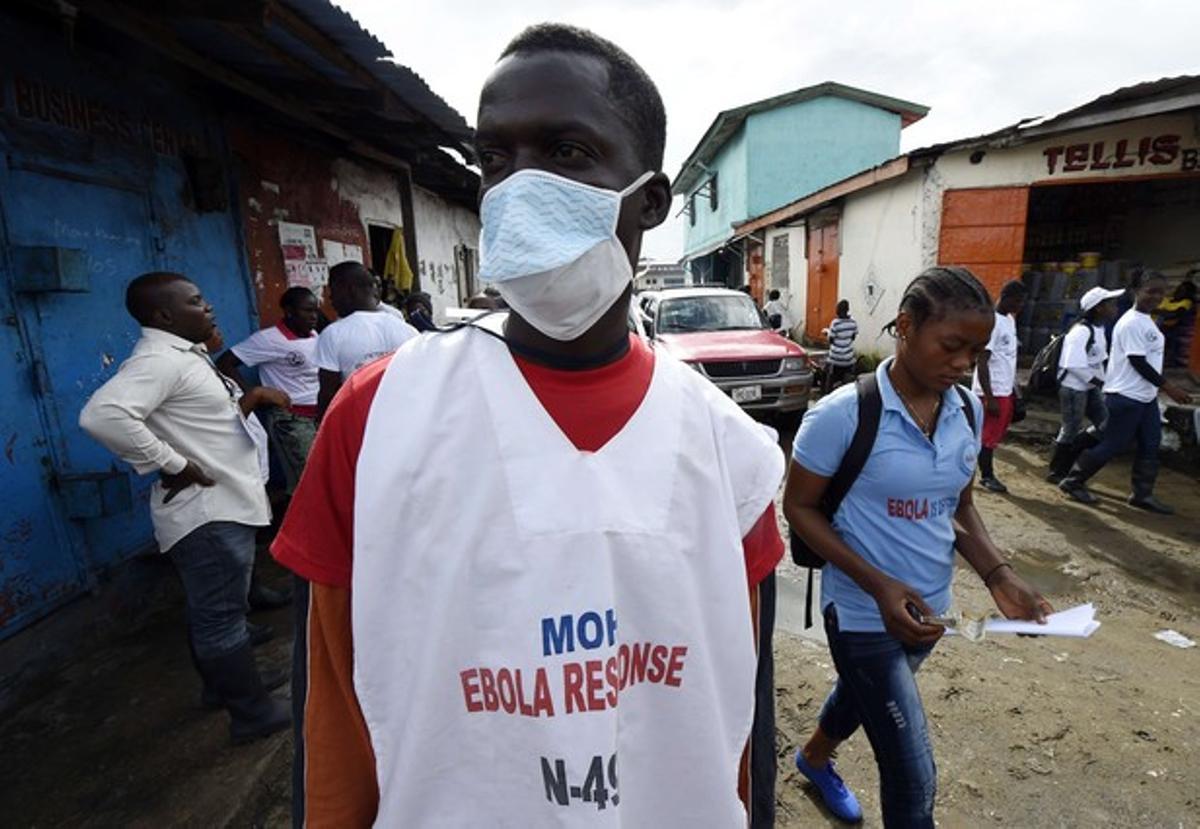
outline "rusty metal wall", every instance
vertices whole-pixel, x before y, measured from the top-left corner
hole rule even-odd
[[[335,154],[271,130],[234,122],[228,126],[228,133],[236,171],[239,206],[242,217],[247,259],[261,325],[274,324],[281,315],[278,305],[279,298],[288,286],[279,234],[279,221],[313,226],[319,243],[326,240],[361,246],[367,266],[373,266],[362,208],[363,197],[348,198],[343,192],[335,166],[340,162]],[[398,210],[393,217],[369,216],[374,219],[387,219],[398,226],[403,223]],[[396,178],[388,176],[386,182],[398,189]]]

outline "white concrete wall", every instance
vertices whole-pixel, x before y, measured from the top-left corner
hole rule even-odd
[[[419,265],[419,280],[421,289],[432,296],[435,319],[444,323],[446,308],[462,306],[469,297],[460,295],[456,266],[456,248],[464,245],[478,252],[480,224],[477,214],[467,209],[451,203],[431,192],[415,186],[413,190],[413,205]]]
[[[914,171],[900,179],[891,181],[849,197],[843,207],[840,231],[842,251],[839,266],[839,297],[849,301],[852,315],[858,323],[860,332],[855,345],[859,352],[874,351],[889,355],[894,349],[893,339],[881,329],[895,317],[900,299],[906,286],[925,266],[922,242],[925,218],[923,207],[924,177],[921,171]]]
[[[1059,183],[1080,180],[1110,179],[1178,173],[1186,167],[1188,154],[1180,151],[1170,164],[1140,163],[1136,157],[1140,138],[1170,135],[1180,136],[1179,145],[1184,150],[1200,149],[1200,119],[1186,114],[1140,119],[1083,130],[1005,149],[987,149],[980,163],[970,163],[970,152],[962,151],[947,154],[938,159],[937,167],[949,188],[989,187],[1041,183]],[[1129,167],[1064,171],[1064,157],[1058,157],[1055,171],[1051,172],[1045,150],[1066,145],[1089,145],[1090,150],[1102,142],[1100,162],[1111,164],[1114,159],[1118,141],[1126,140],[1126,154],[1133,157],[1134,164]]]
[[[778,289],[787,307],[792,325],[793,336],[798,339],[803,335],[807,282],[806,233],[804,226],[797,227],[767,229],[764,248],[764,279],[765,285],[764,298],[771,289]],[[780,282],[775,282],[774,264],[775,239],[782,236],[788,237],[788,265],[786,278]]]
[[[839,292],[852,303],[852,314],[860,323],[859,349],[892,353],[892,340],[879,329],[894,317],[903,288],[922,270],[937,263],[943,194],[949,189],[1044,184],[1075,181],[1116,180],[1133,176],[1171,175],[1187,168],[1193,151],[1200,155],[1200,118],[1184,115],[1141,119],[1068,134],[1012,148],[987,149],[979,163],[971,164],[969,150],[944,154],[929,168],[912,170],[905,176],[853,194],[844,200],[840,231],[841,250]],[[1047,148],[1089,145],[1088,166],[1092,166],[1094,152],[1102,166],[1115,160],[1117,141],[1125,140],[1126,158],[1136,158],[1131,167],[1064,171],[1065,154],[1059,155],[1052,173]],[[1169,165],[1136,160],[1140,138],[1178,135],[1180,151]],[[869,311],[865,287],[870,280],[878,284],[883,294],[874,312]],[[1184,242],[1163,254],[1178,260],[1188,258],[1192,248]],[[802,272],[793,285],[802,300],[806,281]],[[1155,231],[1148,227],[1145,236]]]
[[[402,225],[401,198],[398,179],[395,173],[384,169],[366,166],[344,159],[338,159],[333,164],[334,178],[331,186],[338,191],[339,195],[357,206],[365,235],[368,224],[398,227]]]

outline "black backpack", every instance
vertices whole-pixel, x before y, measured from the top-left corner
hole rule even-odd
[[[856,378],[856,390],[858,402],[858,420],[852,440],[823,494],[820,506],[822,514],[830,521],[857,479],[871,453],[877,434],[882,408],[882,398],[874,372],[868,372]],[[809,546],[793,528],[790,532],[790,548],[794,563],[808,569],[806,592],[805,629],[812,627],[813,588],[813,571],[824,566],[825,560]],[[964,412],[972,432],[976,432],[975,415],[969,393],[959,385],[955,387],[964,404]]]
[[[1031,366],[1030,375],[1025,387],[1027,395],[1050,394],[1057,392],[1065,372],[1058,370],[1065,337],[1076,325],[1086,325],[1089,333],[1085,351],[1090,352],[1095,340],[1095,328],[1083,319],[1072,325],[1067,331],[1056,335],[1037,353]]]

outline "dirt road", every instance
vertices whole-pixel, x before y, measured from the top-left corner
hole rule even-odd
[[[956,637],[942,642],[922,668],[920,684],[931,725],[939,776],[937,822],[946,827],[1200,827],[1200,647],[1182,650],[1154,639],[1154,633],[1169,628],[1200,641],[1200,486],[1195,479],[1164,470],[1156,493],[1180,511],[1174,518],[1155,517],[1127,507],[1128,464],[1116,464],[1100,473],[1092,490],[1104,500],[1099,509],[1075,505],[1041,480],[1043,462],[1031,448],[1019,446],[998,451],[996,469],[1012,491],[1007,497],[979,491],[976,500],[998,545],[1009,552],[1019,571],[1060,608],[1093,601],[1103,627],[1088,640],[993,637],[975,645]],[[817,637],[802,635],[803,574],[789,562],[781,567],[780,616],[776,641],[780,827],[839,825],[818,806],[792,765],[791,754],[810,732],[835,673],[827,651]],[[839,768],[864,805],[867,826],[880,827],[877,771],[865,735],[859,733],[841,748]],[[991,610],[989,596],[971,571],[959,569],[955,582],[955,604],[969,614]]]

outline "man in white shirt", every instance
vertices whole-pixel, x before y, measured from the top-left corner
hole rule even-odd
[[[1108,420],[1099,444],[1082,454],[1058,487],[1070,497],[1082,503],[1093,504],[1098,500],[1087,490],[1086,481],[1116,455],[1133,443],[1136,447],[1131,475],[1132,493],[1128,500],[1129,505],[1158,514],[1173,514],[1173,509],[1152,495],[1159,465],[1158,451],[1161,440],[1161,416],[1157,401],[1160,391],[1181,405],[1190,401],[1188,394],[1162,376],[1165,340],[1150,315],[1165,296],[1166,283],[1162,275],[1152,270],[1138,270],[1133,273],[1130,286],[1135,298],[1135,306],[1125,313],[1114,328],[1110,361],[1104,386]]]
[[[238,370],[238,366],[259,367],[263,385],[285,391],[292,402],[291,408],[272,411],[269,427],[286,479],[286,490],[289,496],[293,493],[315,438],[318,389],[318,369],[316,363],[318,300],[310,289],[297,286],[286,290],[279,301],[284,317],[275,325],[261,329],[220,355],[216,362],[219,369],[245,389],[246,382]]]
[[[1083,450],[1096,443],[1107,419],[1103,390],[1108,353],[1105,326],[1116,314],[1116,299],[1125,292],[1120,289],[1109,290],[1093,286],[1080,299],[1081,318],[1064,334],[1057,371],[1061,417],[1061,423],[1046,480],[1056,484],[1067,475],[1074,461]],[[1091,421],[1091,429],[1084,430],[1084,417]]]
[[[161,473],[149,496],[157,544],[175,563],[185,590],[190,643],[208,695],[226,707],[231,717],[231,737],[236,744],[282,730],[291,723],[290,707],[268,695],[252,655],[246,619],[247,598],[255,552],[255,529],[270,522],[270,512],[248,415],[260,404],[289,405],[285,392],[256,386],[242,396],[237,386],[218,372],[203,344],[214,333],[214,313],[196,285],[177,273],[147,273],[131,281],[126,293],[126,308],[142,327],[142,336],[118,372],[92,395],[79,416],[82,429],[142,474]]]
[[[993,463],[993,451],[1003,439],[1012,420],[1016,401],[1015,383],[1018,345],[1015,318],[1023,308],[1027,294],[1027,288],[1023,283],[1013,280],[1002,287],[995,313],[995,322],[989,343],[978,359],[973,384],[973,392],[982,398],[984,406],[984,422],[982,430],[982,448],[979,455],[980,485],[991,492],[1006,493],[1008,488],[996,478]]]
[[[345,262],[331,268],[328,286],[330,299],[339,316],[338,320],[326,327],[319,336],[316,350],[319,384],[317,415],[319,421],[343,382],[358,368],[371,360],[390,354],[411,338],[417,335],[417,331],[400,317],[387,313],[379,301],[374,277],[361,263]]]

